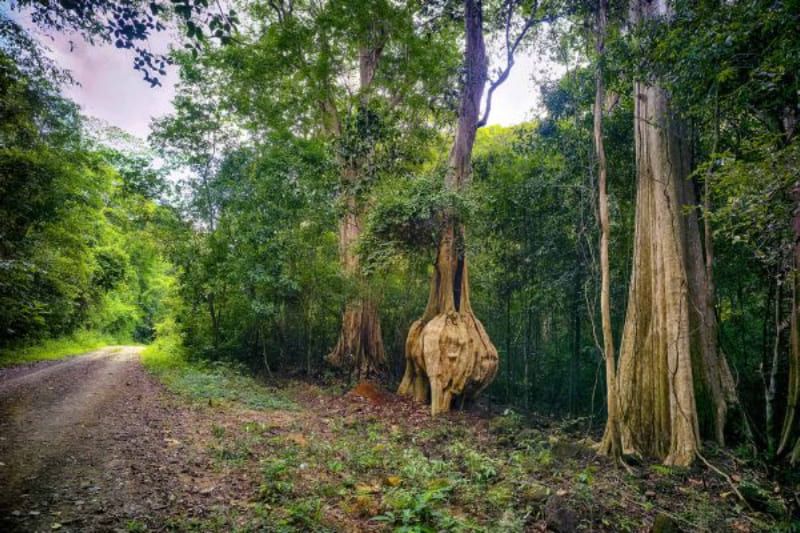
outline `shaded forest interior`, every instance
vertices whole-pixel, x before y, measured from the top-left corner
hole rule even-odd
[[[4,357],[42,342],[74,337],[148,343],[178,358],[234,366],[268,380],[281,376],[355,385],[364,378],[431,406],[432,415],[482,402],[565,421],[593,436],[616,461],[639,457],[684,467],[704,459],[703,451],[723,446],[779,475],[791,476],[800,460],[800,327],[797,308],[800,253],[800,38],[798,1],[669,2],[563,1],[251,1],[207,7],[208,2],[135,3],[93,0],[79,10],[69,2],[22,1],[0,19],[0,345]],[[179,73],[171,114],[153,120],[147,142],[87,116],[61,92],[75,82],[27,29],[76,33],[116,45],[154,87],[170,68]],[[554,71],[529,84],[531,119],[513,126],[488,125],[492,99],[523,53]],[[172,50],[162,57],[142,44],[165,27],[178,34]]]

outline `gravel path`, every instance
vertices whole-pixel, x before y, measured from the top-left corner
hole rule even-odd
[[[181,484],[176,480],[189,478],[197,460],[194,446],[184,438],[186,425],[194,414],[173,401],[158,383],[144,371],[139,361],[140,347],[111,347],[69,359],[6,369],[0,376],[0,531],[109,531],[165,513],[181,496]]]

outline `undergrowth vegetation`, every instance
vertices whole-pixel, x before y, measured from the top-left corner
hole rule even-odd
[[[150,347],[144,361],[174,388],[199,399],[223,399],[227,416],[210,422],[206,447],[216,475],[229,480],[240,475],[257,480],[247,496],[246,509],[217,505],[204,516],[175,516],[170,527],[177,531],[279,531],[517,532],[550,528],[557,531],[591,530],[640,531],[658,521],[667,522],[688,531],[705,531],[724,524],[731,530],[762,531],[791,530],[788,513],[759,472],[739,469],[735,461],[713,455],[767,497],[759,512],[753,512],[735,498],[724,481],[705,469],[635,466],[629,471],[614,468],[590,448],[590,442],[550,421],[527,418],[509,409],[501,414],[457,413],[431,420],[422,407],[392,397],[377,406],[360,397],[301,382],[286,381],[279,389],[267,389],[255,383],[272,407],[291,406],[291,411],[269,411],[256,418],[249,414],[253,399],[249,392],[233,398],[220,393],[222,386],[247,391],[228,369],[213,368],[155,355]]]
[[[88,351],[120,343],[119,339],[110,334],[84,330],[79,330],[71,334],[56,338],[48,339],[33,345],[17,348],[11,348],[0,350],[0,367],[46,360],[53,360],[82,354]]]
[[[158,337],[157,341],[145,348],[142,354],[142,361],[146,368],[154,374],[172,391],[196,400],[208,401],[209,405],[216,403],[236,402],[251,409],[292,409],[294,404],[273,389],[266,388],[244,369],[233,364],[220,361],[211,362],[189,358],[177,335],[166,333]]]
[[[73,81],[16,19],[0,15],[0,366],[60,358],[119,343],[151,343],[142,352],[144,367],[210,423],[197,432],[218,473],[243,472],[256,487],[235,486],[243,506],[224,502],[173,522],[178,531],[500,531],[600,529],[618,531],[665,529],[800,532],[800,405],[800,50],[798,0],[725,2],[336,1],[304,2],[236,1],[245,23],[203,14],[207,1],[89,2],[17,0],[52,37],[74,23],[83,35],[112,30],[115,15],[136,33],[174,26],[159,17],[175,14],[185,29],[157,71],[177,68],[171,113],[151,121],[148,143],[88,117],[62,93]],[[514,126],[491,125],[483,84],[506,80],[518,46],[551,72],[527,90],[534,114]],[[379,376],[383,387],[396,391],[406,367],[418,400],[430,395],[433,413],[450,408],[451,395],[472,410],[431,418],[425,408],[382,391],[375,399],[345,393],[354,378]],[[610,454],[633,453],[631,470],[615,467],[592,448],[607,419]],[[138,69],[153,84],[151,54],[136,47]],[[131,52],[130,36],[109,41]],[[339,380],[335,391],[318,384],[318,378]],[[219,43],[204,38],[203,19]],[[138,24],[139,3],[151,12]]]

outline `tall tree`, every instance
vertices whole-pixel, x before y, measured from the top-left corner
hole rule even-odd
[[[427,305],[422,317],[411,325],[406,342],[406,369],[397,393],[425,403],[430,389],[431,415],[448,411],[455,396],[474,397],[490,384],[497,372],[498,352],[471,307],[468,268],[465,247],[465,227],[451,212],[444,214],[443,229],[439,240]],[[462,191],[468,186],[472,172],[472,154],[477,129],[485,124],[491,108],[491,97],[494,91],[507,77],[513,65],[516,50],[535,21],[538,4],[534,5],[515,39],[511,38],[512,22],[518,2],[511,0],[503,3],[506,66],[490,85],[485,110],[481,116],[481,102],[488,78],[488,62],[484,40],[483,5],[480,0],[464,0],[465,43],[464,56],[464,80],[460,100],[457,126],[444,180],[446,189],[456,192]]]
[[[402,140],[402,129],[412,133],[419,126],[409,123],[397,122],[398,109],[413,107],[414,86],[435,83],[439,73],[432,71],[426,73],[414,67],[411,62],[425,63],[437,48],[432,35],[415,24],[414,17],[420,14],[417,7],[410,4],[393,4],[384,0],[375,0],[368,2],[332,2],[321,22],[334,15],[338,20],[331,28],[348,39],[343,42],[332,41],[324,46],[340,46],[343,66],[355,63],[358,74],[358,87],[354,99],[328,98],[322,102],[324,131],[337,147],[336,158],[340,173],[340,201],[342,213],[339,223],[339,247],[342,270],[356,287],[356,292],[344,307],[338,341],[325,360],[332,364],[364,377],[385,368],[386,362],[376,295],[372,291],[361,269],[357,248],[363,229],[365,212],[368,205],[366,192],[376,177],[376,169],[388,163],[385,159],[387,145],[396,144],[388,152],[396,150]],[[335,76],[323,81],[329,87],[322,94],[336,95]],[[398,138],[391,139],[390,131],[397,127]],[[423,42],[430,46],[425,51]]]
[[[386,20],[379,17],[370,16],[361,21],[357,43],[359,82],[355,133],[360,141],[360,149],[339,153],[339,164],[341,171],[343,213],[339,222],[339,245],[342,268],[347,276],[364,286],[356,247],[362,231],[365,205],[358,198],[358,189],[368,180],[369,164],[374,147],[368,135],[358,135],[370,131],[370,122],[375,122],[377,118],[370,110],[370,91],[388,38]],[[332,365],[350,370],[365,376],[384,367],[386,362],[378,308],[372,296],[362,290],[344,308],[338,342],[326,358]],[[334,114],[326,123],[333,127],[329,133],[335,136],[341,136],[342,132],[337,118]]]
[[[710,409],[715,438],[722,442],[728,408],[736,399],[731,375],[726,362],[716,347],[716,325],[712,303],[708,298],[708,283],[696,213],[685,208],[696,206],[694,186],[689,180],[691,157],[688,129],[670,104],[669,94],[654,80],[637,80],[634,85],[635,114],[634,121],[638,188],[637,192],[634,255],[628,306],[620,352],[618,385],[623,449],[655,456],[669,464],[688,465],[696,458],[701,442],[698,396],[711,406],[702,405],[703,413]],[[667,3],[636,0],[631,5],[631,24],[658,23],[670,15]]]
[[[378,308],[380,297],[361,265],[358,246],[373,184],[385,176],[406,173],[425,157],[420,140],[430,136],[432,116],[443,107],[440,96],[456,70],[451,49],[454,32],[431,23],[417,2],[331,0],[324,2],[254,2],[247,5],[247,16],[254,23],[241,31],[227,47],[206,49],[198,62],[183,53],[180,110],[178,125],[189,126],[189,119],[210,115],[245,128],[250,139],[238,138],[245,144],[269,144],[272,138],[312,140],[324,145],[339,176],[335,189],[340,217],[338,227],[340,267],[351,289],[343,309],[339,337],[326,361],[360,377],[372,374],[386,365]],[[210,127],[178,127],[183,134],[182,149],[197,149],[193,139],[199,131],[219,131],[209,120]],[[195,165],[200,175],[209,167]],[[224,151],[215,155],[221,161],[225,156]]]
[[[600,257],[601,291],[600,298],[603,344],[606,374],[607,402],[607,419],[604,437],[601,446],[601,452],[610,455],[616,460],[621,456],[622,450],[618,409],[615,350],[611,319],[609,249],[610,229],[607,178],[608,173],[603,134],[603,110],[605,103],[605,91],[603,68],[608,19],[608,0],[598,0],[595,12],[595,41],[596,59],[595,82],[595,96],[593,112],[593,133],[598,166],[598,199],[600,234]]]

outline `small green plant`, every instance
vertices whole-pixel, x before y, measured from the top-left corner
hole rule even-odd
[[[674,469],[668,466],[659,464],[652,464],[651,468],[654,472],[662,476],[670,476],[675,473]]]
[[[535,458],[537,463],[542,466],[548,466],[553,463],[554,457],[550,449],[544,448],[537,452]]]
[[[297,528],[302,531],[327,531],[328,529],[324,527],[322,523],[321,501],[315,497],[295,500],[286,507],[286,516],[285,524]]]
[[[271,457],[262,461],[262,473],[265,479],[260,487],[259,492],[262,501],[270,503],[278,503],[290,495],[294,488],[293,481],[296,465],[293,455],[282,458]]]
[[[372,519],[395,527],[393,531],[407,533],[449,531],[456,530],[459,524],[457,520],[443,509],[443,504],[447,501],[452,488],[447,486],[433,488],[419,492],[401,489],[396,489],[387,494],[385,500],[391,510],[381,515],[376,516]]]
[[[519,433],[523,428],[523,419],[521,415],[512,409],[506,409],[501,416],[498,416],[492,419],[490,429],[493,434],[507,436],[513,436]]]
[[[259,489],[259,495],[261,500],[268,503],[279,503],[289,496],[293,490],[293,485],[290,481],[280,480],[270,480],[263,482]]]
[[[341,461],[337,460],[332,460],[327,462],[327,467],[331,472],[336,473],[340,472],[344,470],[344,465]]]
[[[147,525],[135,519],[127,522],[126,527],[126,531],[130,533],[143,533],[148,530]]]
[[[490,488],[486,493],[486,500],[492,505],[497,508],[505,508],[513,501],[513,492],[512,487],[505,483],[498,483]]]
[[[594,479],[594,469],[590,466],[585,468],[580,472],[576,476],[579,483],[587,485],[591,485]]]
[[[418,448],[406,448],[402,452],[399,464],[401,465],[400,470],[402,477],[410,480],[413,484],[421,486],[426,486],[434,481],[452,473],[452,465],[444,461],[437,459],[428,459]]]
[[[244,443],[238,442],[231,446],[224,445],[212,448],[215,458],[220,461],[237,464],[242,464],[250,454],[250,451]]]
[[[364,472],[382,465],[384,456],[381,449],[376,449],[377,447],[371,448],[359,448],[353,451],[352,458],[353,468],[359,471]]]
[[[485,483],[496,478],[499,475],[493,459],[477,451],[468,448],[464,453],[464,459],[467,469],[468,475],[479,483]]]

